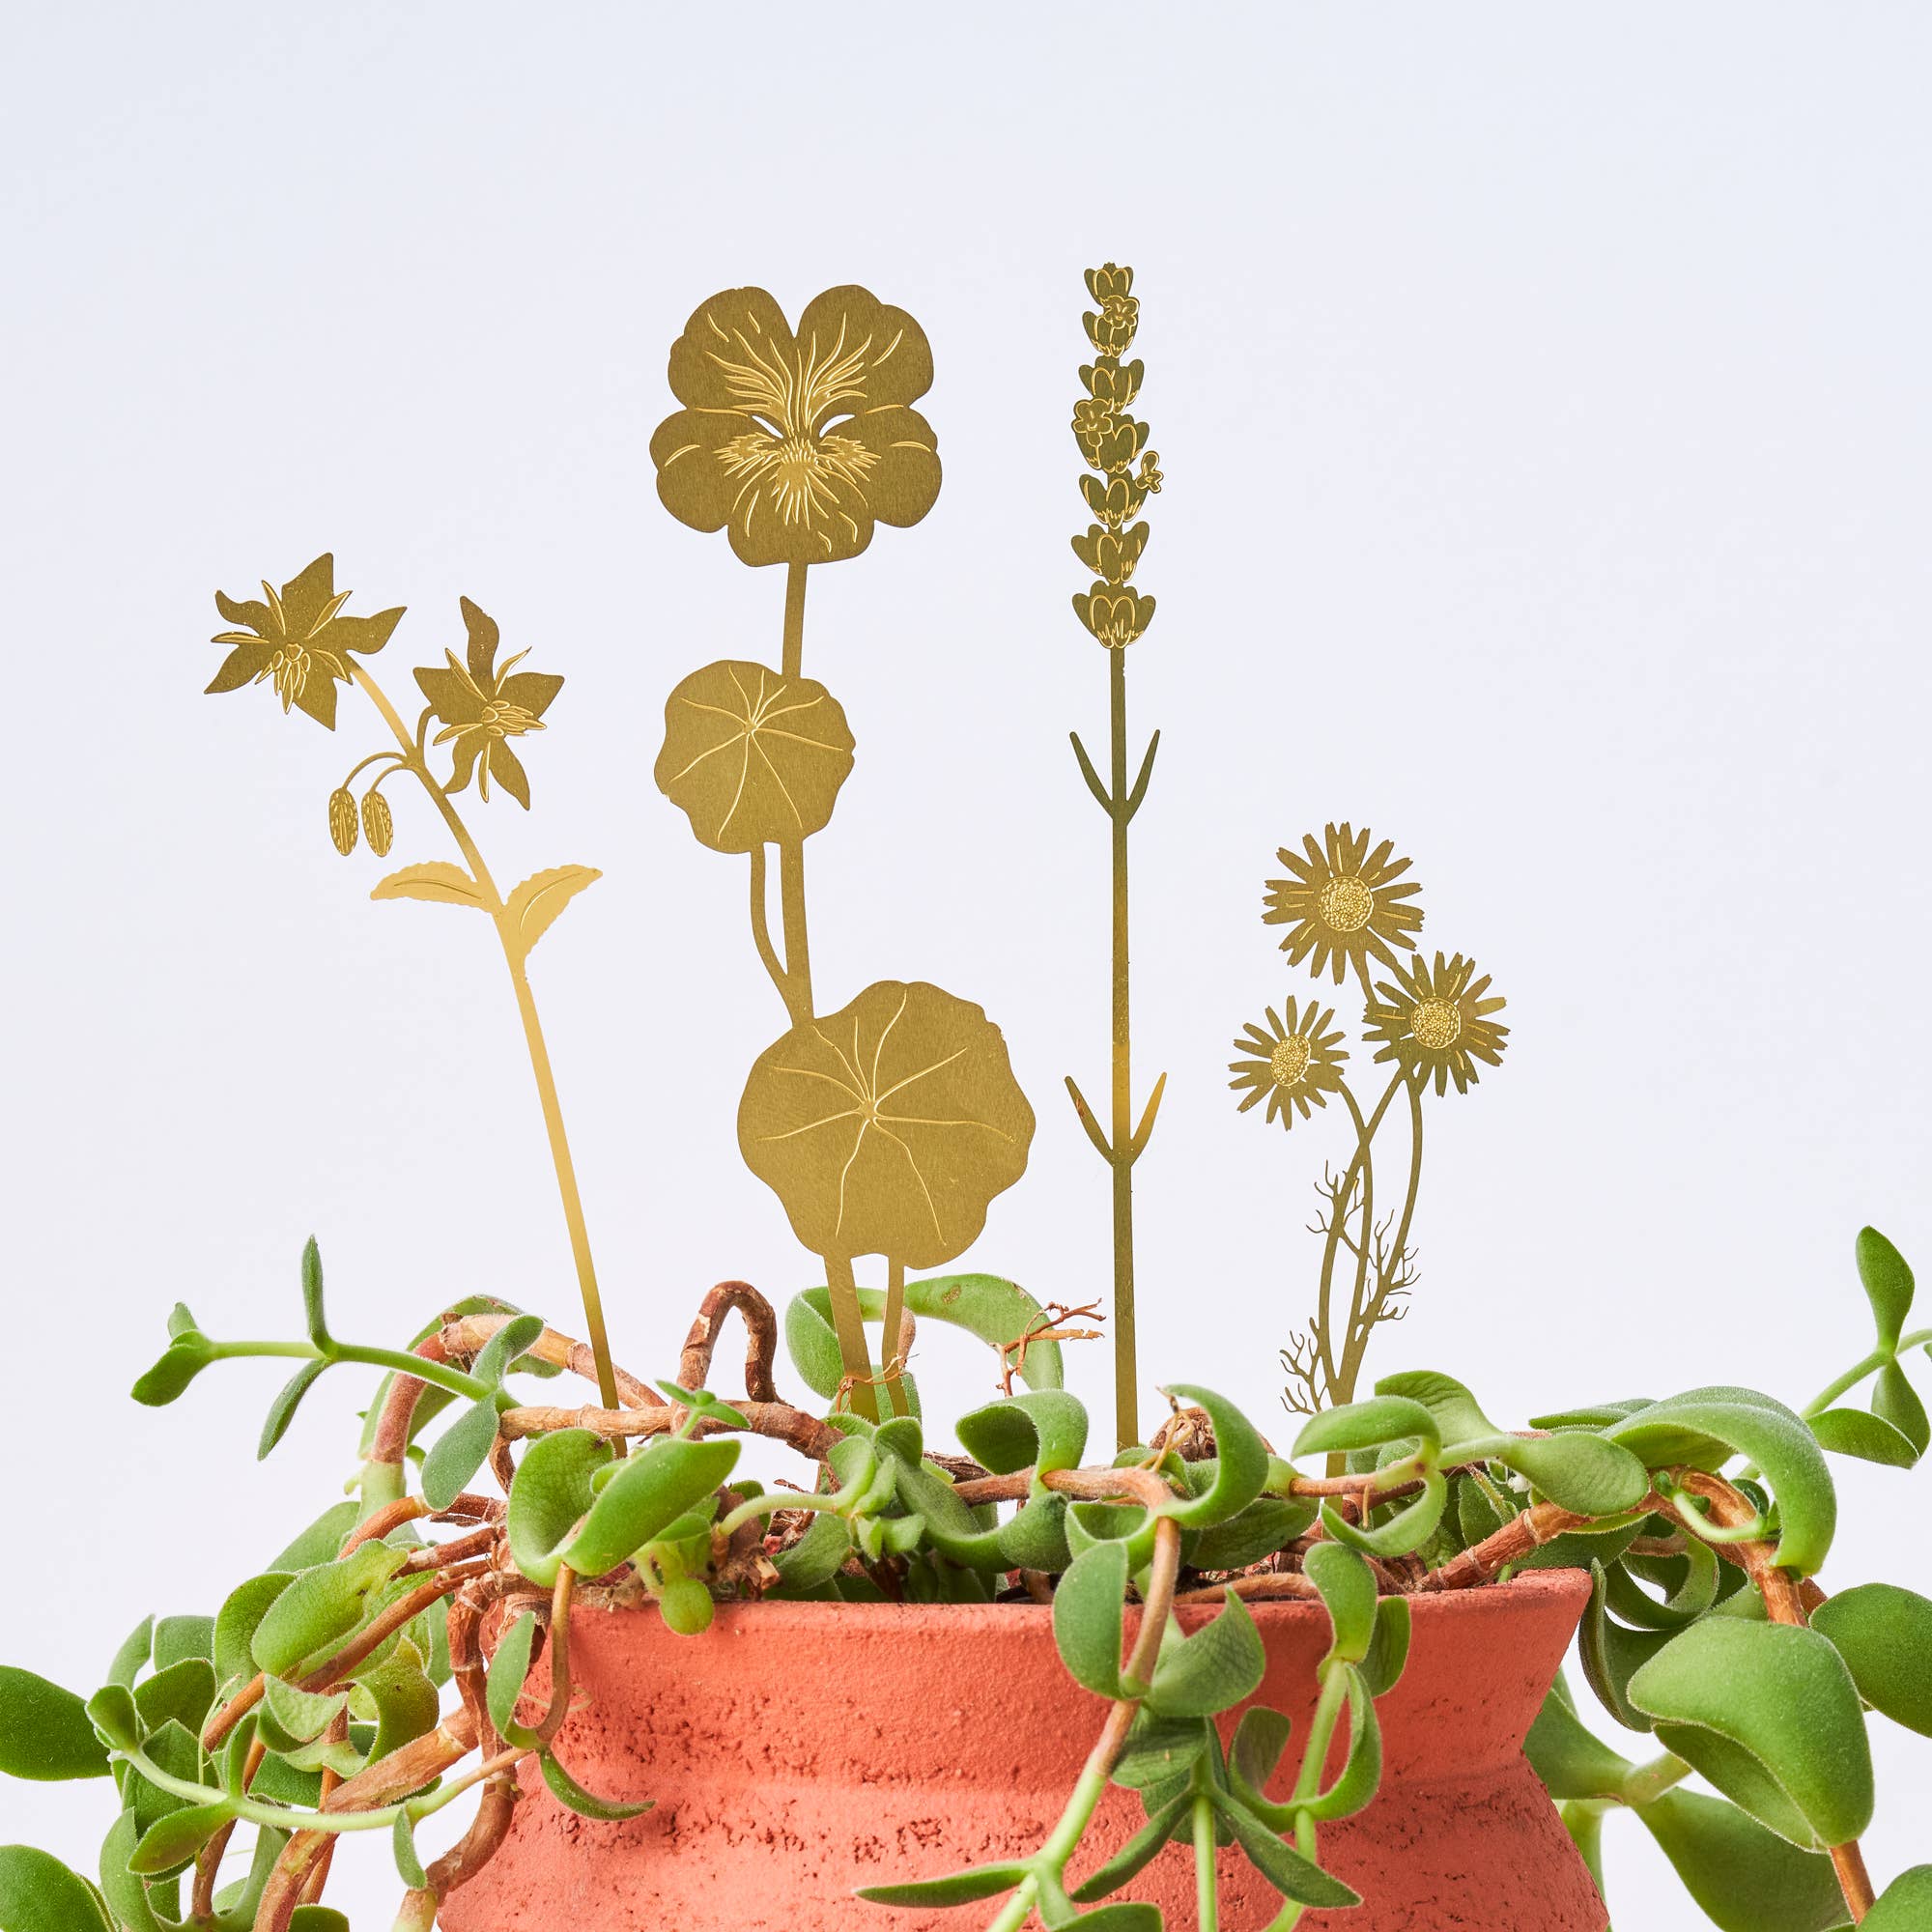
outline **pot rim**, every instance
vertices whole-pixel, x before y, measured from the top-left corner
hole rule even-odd
[[[890,1624],[897,1629],[940,1633],[991,1625],[1009,1629],[1031,1622],[1045,1632],[1050,1627],[1052,1605],[1036,1603],[916,1605],[912,1604],[740,1600],[717,1603],[710,1632],[775,1634],[789,1629],[819,1634],[835,1627]],[[1578,1569],[1548,1569],[1525,1572],[1506,1581],[1405,1596],[1414,1617],[1433,1621],[1440,1617],[1528,1610],[1543,1605],[1579,1605],[1593,1589],[1589,1572]],[[1291,1625],[1299,1619],[1325,1619],[1326,1611],[1319,1602],[1305,1599],[1265,1599],[1246,1604],[1259,1625]],[[1177,1614],[1189,1623],[1212,1616],[1221,1608],[1219,1602],[1177,1605]],[[635,1616],[656,1607],[650,1604],[610,1607],[580,1603],[579,1612],[594,1608],[611,1617]],[[1124,1606],[1128,1620],[1137,1619],[1143,1605],[1133,1602]]]

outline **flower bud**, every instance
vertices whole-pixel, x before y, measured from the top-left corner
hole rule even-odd
[[[379,858],[388,855],[393,838],[393,819],[387,801],[379,790],[373,788],[364,795],[361,807],[362,830],[372,852]]]
[[[357,812],[353,794],[345,787],[339,787],[330,794],[328,802],[328,823],[331,839],[338,852],[346,857],[353,851],[357,841]]]

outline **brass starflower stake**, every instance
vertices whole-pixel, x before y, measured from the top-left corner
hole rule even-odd
[[[554,673],[515,670],[526,651],[498,665],[499,626],[467,597],[459,603],[466,637],[464,656],[445,648],[444,663],[413,673],[427,702],[412,730],[365,666],[355,660],[384,649],[405,613],[400,606],[367,617],[342,614],[352,593],[334,589],[334,558],[325,553],[278,590],[265,581],[263,602],[215,595],[216,610],[233,628],[215,634],[213,641],[231,646],[208,691],[215,695],[269,681],[285,713],[298,708],[330,730],[336,725],[338,684],[355,686],[368,697],[395,743],[359,760],[327,801],[327,828],[337,850],[347,857],[362,836],[379,859],[390,851],[395,819],[383,786],[400,775],[415,781],[441,820],[464,863],[436,860],[406,867],[378,882],[370,896],[380,899],[411,898],[481,910],[493,923],[509,972],[553,1157],[603,1401],[614,1406],[617,1389],[581,1196],[554,1073],[527,971],[529,952],[574,895],[600,876],[596,869],[576,865],[547,869],[501,895],[454,799],[475,781],[478,800],[490,801],[492,781],[527,810],[531,801],[527,775],[512,742],[545,730],[544,717],[565,682]],[[439,774],[444,747],[450,768]]]

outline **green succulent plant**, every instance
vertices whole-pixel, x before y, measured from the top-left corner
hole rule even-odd
[[[1023,1388],[957,1418],[962,1457],[930,1450],[919,1409],[882,1421],[783,1402],[772,1380],[780,1320],[744,1283],[712,1291],[672,1380],[618,1377],[622,1406],[564,1412],[526,1405],[512,1378],[599,1372],[591,1351],[530,1315],[481,1297],[444,1310],[402,1350],[344,1343],[328,1328],[316,1244],[301,1259],[304,1334],[289,1341],[217,1341],[180,1307],[136,1400],[171,1404],[216,1361],[278,1356],[298,1364],[263,1428],[267,1456],[318,1378],[338,1366],[379,1372],[355,1489],[206,1612],[144,1618],[86,1699],[19,1667],[0,1668],[0,1772],[112,1783],[98,1885],[32,1847],[0,1848],[3,1932],[164,1932],[176,1926],[323,1932],[347,1922],[316,1897],[340,1837],[381,1833],[406,1889],[398,1925],[429,1928],[453,1873],[501,1836],[487,1802],[457,1850],[425,1865],[413,1844],[417,1824],[530,1758],[560,1804],[605,1821],[648,1808],[585,1791],[565,1762],[573,1604],[651,1604],[674,1633],[702,1632],[720,1600],[979,1602],[1050,1595],[1054,1639],[1069,1676],[1109,1703],[1062,1817],[1029,1855],[950,1875],[913,1872],[860,1895],[884,1907],[984,1906],[993,1932],[1027,1924],[1150,1932],[1161,1915],[1130,1894],[1138,1873],[1172,1840],[1194,1850],[1199,1925],[1217,1926],[1215,1848],[1233,1844],[1282,1899],[1274,1928],[1358,1900],[1321,1862],[1321,1828],[1373,1803],[1382,1762],[1377,1704],[1403,1674],[1414,1596],[1485,1587],[1538,1567],[1588,1568],[1595,1587],[1577,1642],[1583,1678],[1615,1720],[1661,1748],[1636,1764],[1586,1729],[1560,1679],[1528,1739],[1528,1753],[1595,1872],[1606,1817],[1627,1809],[1654,1835],[1711,1921],[1728,1932],[1922,1925],[1932,1870],[1913,1869],[1874,1900],[1858,1843],[1874,1808],[1866,1711],[1932,1735],[1932,1601],[1878,1580],[1827,1597],[1814,1580],[1833,1544],[1837,1498],[1828,1454],[1909,1465],[1930,1433],[1901,1363],[1932,1331],[1907,1333],[1912,1271],[1870,1229],[1857,1254],[1876,1321],[1876,1347],[1804,1411],[1734,1385],[1574,1408],[1500,1429],[1463,1383],[1432,1371],[1384,1377],[1372,1397],[1309,1418],[1286,1460],[1214,1391],[1178,1383],[1154,1442],[1089,1465],[1088,1420],[1050,1340],[1026,1351]],[[1289,1719],[1253,1699],[1265,1662],[1249,1602],[1290,1596],[1320,1604],[1330,1628],[1312,1720],[1288,1766]],[[1004,1364],[1043,1312],[1013,1284],[973,1275],[913,1284],[909,1305],[995,1346]],[[796,1297],[783,1325],[807,1384],[837,1392],[840,1358],[823,1288]],[[1147,1824],[1081,1881],[1074,1862],[1109,1784],[1138,1793]],[[785,1442],[813,1467],[810,1487],[767,1489],[737,1474],[746,1435]],[[751,1331],[744,1399],[705,1389],[719,1328],[734,1309]],[[217,1882],[237,1833],[254,1839],[245,1877]],[[1299,1473],[1307,1457],[1343,1459],[1341,1476]],[[482,1611],[498,1605],[501,1634],[485,1656]],[[1220,1606],[1189,1632],[1178,1601]],[[1839,1406],[1867,1378],[1870,1408]]]

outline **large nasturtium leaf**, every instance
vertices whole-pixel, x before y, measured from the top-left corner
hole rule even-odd
[[[658,787],[688,815],[696,838],[714,850],[742,854],[763,844],[797,840],[823,828],[832,815],[838,793],[852,767],[854,742],[841,707],[821,684],[800,677],[787,678],[754,662],[720,661],[694,672],[675,687],[666,705],[666,736],[653,772]]]
[[[749,1166],[778,1193],[799,1240],[823,1257],[886,1254],[913,1267],[937,1266],[962,1252],[980,1233],[991,1199],[1021,1177],[1034,1130],[1035,1115],[1012,1075],[1004,1037],[980,1008],[926,982],[880,981],[868,987],[843,1009],[795,1028],[758,1057],[746,1085],[738,1117],[740,1146]]]

